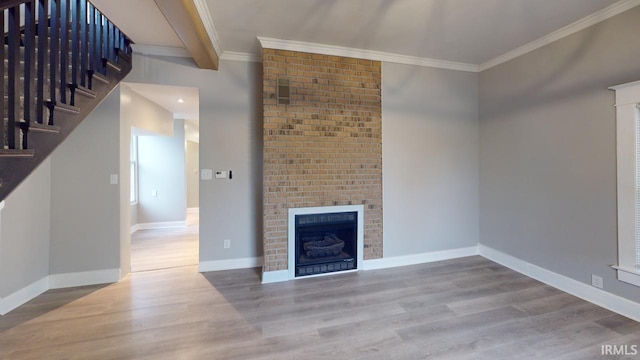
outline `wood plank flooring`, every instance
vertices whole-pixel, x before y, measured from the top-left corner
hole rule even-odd
[[[143,230],[137,231],[131,235],[131,271],[134,272],[154,270],[184,266],[197,265],[199,261],[199,213],[187,213],[187,226],[182,228]]]
[[[199,274],[195,266],[133,273],[117,284],[49,291],[0,319],[0,359],[546,359],[639,359],[635,357],[601,357],[601,344],[640,345],[640,324],[545,285],[480,257],[465,258],[407,267],[335,275],[264,285],[260,284],[260,269],[245,269]]]

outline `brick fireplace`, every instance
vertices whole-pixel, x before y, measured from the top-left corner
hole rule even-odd
[[[264,200],[263,206],[264,242],[264,272],[288,270],[288,210],[294,208],[352,205],[364,205],[364,259],[381,258],[383,250],[382,235],[382,144],[381,111],[381,63],[376,61],[263,48],[264,166],[263,172]],[[279,77],[291,84],[289,105],[277,105],[277,85]]]

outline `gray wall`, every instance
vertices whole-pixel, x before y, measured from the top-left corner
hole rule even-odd
[[[110,185],[110,174],[119,174],[119,123],[120,91],[116,88],[90,116],[86,118],[54,152],[51,159],[51,274],[57,274],[120,268],[119,242],[119,185]]]
[[[383,110],[383,152],[384,256],[388,257],[474,246],[478,243],[479,236],[478,221],[478,74],[414,66],[384,63],[382,76]]]
[[[138,136],[138,194],[137,219],[138,223],[150,223],[184,221],[186,216],[185,147],[185,133],[184,120],[174,120],[173,136]],[[157,196],[152,195],[153,190],[157,192]]]
[[[229,61],[221,61],[220,71],[200,70],[190,59],[176,58],[155,58],[135,54],[134,59],[134,69],[125,80],[129,82],[199,87],[200,151],[200,168],[219,170],[233,170],[233,180],[200,181],[200,261],[207,261],[262,256],[262,220],[261,214],[262,194],[262,115],[261,64]],[[231,239],[231,249],[223,249],[223,239]]]
[[[5,199],[5,207],[0,214],[2,224],[0,228],[0,297],[5,297],[34,283],[49,275],[50,224],[51,178],[51,160],[46,160]]]
[[[160,135],[172,136],[174,125],[173,118],[173,114],[169,111],[129,88],[125,82],[121,86],[121,103],[120,116],[124,124],[130,127],[136,127],[133,131],[135,135]]]
[[[605,290],[640,302],[640,289],[617,281],[614,272],[609,266],[617,262],[615,118],[614,95],[607,87],[640,79],[640,6],[615,17],[501,65],[482,72],[480,78],[480,240],[483,244],[542,267],[585,283],[590,283],[591,273],[603,276]]]
[[[186,167],[185,171],[187,192],[187,208],[199,208],[199,143],[191,141],[186,141]]]

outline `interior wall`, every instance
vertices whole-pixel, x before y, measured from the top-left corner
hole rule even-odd
[[[389,63],[383,63],[382,76],[382,134],[384,223],[384,257],[390,257],[476,246],[479,239],[479,219],[478,196],[479,179],[478,134],[478,73],[465,72]]]
[[[0,220],[3,224],[0,228],[0,298],[10,295],[48,276],[49,270],[51,195],[51,160],[47,159],[18,186],[5,200],[5,207],[0,212]]]
[[[174,120],[173,136],[138,136],[138,194],[137,219],[138,223],[153,223],[185,221],[186,217],[185,144],[185,133],[184,120]]]
[[[614,93],[606,89],[613,85],[640,80],[640,47],[638,43],[640,6],[615,17],[481,73],[480,84],[480,243],[589,285],[592,273],[604,277],[604,290],[640,302],[640,288],[617,281],[611,265],[617,262],[616,186],[616,147]]]
[[[187,192],[187,208],[199,208],[199,144],[196,142],[186,140],[186,165],[185,172]]]
[[[136,127],[135,134],[139,134],[143,135],[147,133],[158,135],[172,136],[174,127],[173,114],[169,111],[143,96],[132,90],[125,84],[121,84],[121,116],[130,127]]]
[[[51,259],[51,274],[58,274],[120,268],[119,244],[115,241],[119,238],[120,219],[119,214],[119,185],[110,183],[110,174],[119,174],[119,131],[120,91],[117,87],[69,136],[53,153],[51,159]]]
[[[233,179],[215,180],[200,180],[200,262],[262,256],[261,240],[262,236],[262,86],[261,64],[231,61],[221,61],[219,71],[203,70],[196,67],[192,60],[184,58],[161,58],[135,54],[133,62],[134,68],[125,81],[152,84],[186,86],[199,88],[200,146],[200,169],[233,170]],[[224,249],[224,239],[231,239],[231,248]]]

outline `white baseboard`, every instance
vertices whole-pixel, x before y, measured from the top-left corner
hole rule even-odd
[[[363,265],[359,270],[372,270],[419,264],[471,256],[478,255],[478,246],[472,246],[472,247],[432,252],[410,255],[368,260],[363,261]],[[272,283],[292,280],[288,270],[281,270],[279,271],[263,272],[262,280],[262,284]],[[318,274],[321,276],[342,273],[340,272],[325,274]],[[306,276],[303,278],[308,278],[313,276]]]
[[[289,271],[287,269],[283,270],[266,272],[263,271],[262,276],[262,284],[264,284],[280,282],[291,280],[289,276]]]
[[[263,262],[263,257],[253,257],[251,258],[242,258],[223,260],[208,261],[200,262],[199,267],[199,272],[205,272],[225,270],[239,269],[246,268],[250,268],[262,266]]]
[[[640,304],[616,295],[607,292],[589,285],[548,270],[481,244],[479,247],[479,254],[490,260],[505,266],[532,278],[575,296],[639,322],[640,322]]]
[[[120,269],[109,269],[105,270],[72,273],[49,275],[6,297],[0,299],[0,315],[4,315],[42,294],[48,290],[62,288],[110,283],[116,282],[120,280]]]
[[[479,254],[477,245],[471,247],[454,249],[409,255],[404,256],[386,257],[378,259],[366,260],[364,262],[364,270],[371,270],[388,268],[413,265],[433,262],[477,255]]]
[[[193,208],[187,208],[187,213],[199,213],[199,207],[195,207]]]
[[[142,223],[136,224],[132,226],[130,232],[132,233],[141,230],[164,229],[186,227],[188,222],[184,221],[174,221],[164,222],[146,223]]]
[[[50,289],[53,289],[82,286],[102,284],[119,282],[120,278],[120,269],[108,269],[104,270],[58,274],[49,275],[49,285]]]
[[[4,298],[0,299],[0,315],[4,315],[36,297],[49,290],[49,276],[41,279],[22,289],[15,292]]]

